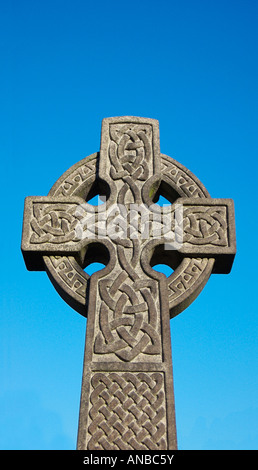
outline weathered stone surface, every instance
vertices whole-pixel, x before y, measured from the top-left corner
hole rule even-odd
[[[46,197],[27,197],[25,203],[22,249],[27,268],[31,270],[46,270],[57,291],[71,307],[88,317],[78,439],[78,449],[176,449],[176,434],[169,319],[184,310],[199,294],[212,272],[225,273],[230,271],[236,250],[233,201],[228,199],[212,199],[203,185],[192,173],[170,157],[160,154],[158,120],[135,117],[120,117],[103,119],[100,153],[93,154],[75,165],[62,175]],[[82,268],[93,260],[105,263],[105,268],[89,277]],[[151,268],[156,262],[168,264],[175,270],[168,279]],[[98,192],[108,197],[105,204],[96,207],[84,202]],[[160,192],[174,204],[161,210],[154,203]],[[139,228],[139,211],[143,223]],[[108,231],[103,224],[108,221]]]

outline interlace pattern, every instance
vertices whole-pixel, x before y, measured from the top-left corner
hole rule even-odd
[[[89,432],[90,436],[88,444],[88,449],[101,450],[107,450],[111,449],[116,450],[146,450],[150,449],[157,450],[163,450],[167,448],[166,431],[164,422],[165,411],[164,379],[162,373],[134,373],[126,372],[124,373],[97,373],[93,375],[91,382],[92,387],[91,400]]]

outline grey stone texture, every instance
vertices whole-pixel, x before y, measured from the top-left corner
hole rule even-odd
[[[173,159],[160,153],[158,120],[126,116],[103,119],[100,152],[89,156],[74,165],[59,178],[46,197],[28,197],[25,201],[22,250],[27,270],[45,270],[60,295],[74,309],[88,318],[87,326],[77,449],[94,450],[121,449],[132,450],[172,450],[177,448],[170,332],[170,319],[182,311],[197,297],[212,273],[230,273],[236,250],[233,201],[229,199],[212,199],[204,186],[190,171]],[[133,204],[143,205],[148,216],[148,238],[139,233],[138,223],[133,222],[134,237],[110,237],[108,232],[103,235],[100,223],[95,239],[87,235],[95,224],[96,216],[112,208],[114,204],[121,205],[129,214]],[[170,250],[167,244],[175,242],[164,229],[161,237],[155,213],[158,209],[155,202],[161,193],[173,204],[163,209],[163,215],[175,221],[175,205],[182,204],[182,245]],[[106,267],[90,276],[82,269],[93,261],[103,262]],[[168,278],[152,269],[157,262],[170,265],[174,271]],[[96,194],[106,195],[106,203],[97,207],[84,202]],[[83,207],[87,218],[87,227],[81,223],[82,233],[76,229],[82,218],[79,207]]]

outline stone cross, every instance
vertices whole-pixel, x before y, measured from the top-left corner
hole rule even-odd
[[[112,449],[127,450],[172,450],[177,448],[170,334],[170,319],[186,308],[198,295],[212,273],[229,273],[236,253],[233,202],[229,199],[212,199],[203,185],[190,171],[173,159],[160,153],[158,120],[126,116],[103,119],[100,152],[89,156],[73,166],[60,177],[46,197],[28,197],[25,201],[22,248],[26,265],[29,270],[45,270],[58,292],[69,305],[87,318],[87,326],[77,449],[102,450]],[[94,260],[106,264],[105,268],[89,276],[83,269]],[[152,269],[156,263],[165,263],[175,270],[168,278]],[[88,202],[96,193],[105,196],[105,203],[95,207]],[[155,202],[160,194],[166,197],[172,204],[162,209]]]

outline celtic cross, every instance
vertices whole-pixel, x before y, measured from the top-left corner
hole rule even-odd
[[[22,248],[26,265],[29,270],[45,270],[58,292],[69,305],[87,318],[87,326],[78,436],[78,449],[171,450],[177,448],[169,319],[181,312],[196,298],[212,273],[229,273],[236,252],[233,202],[229,199],[212,199],[203,185],[191,172],[170,157],[160,154],[158,120],[127,116],[103,119],[100,152],[87,157],[72,167],[59,178],[46,197],[28,197],[25,201]],[[105,268],[89,276],[83,269],[94,260],[106,264]],[[168,278],[152,269],[157,262],[170,265],[174,271]],[[86,202],[99,193],[107,197],[102,205],[94,206]],[[172,203],[162,210],[155,202],[161,193]],[[139,225],[139,213],[145,223]]]

